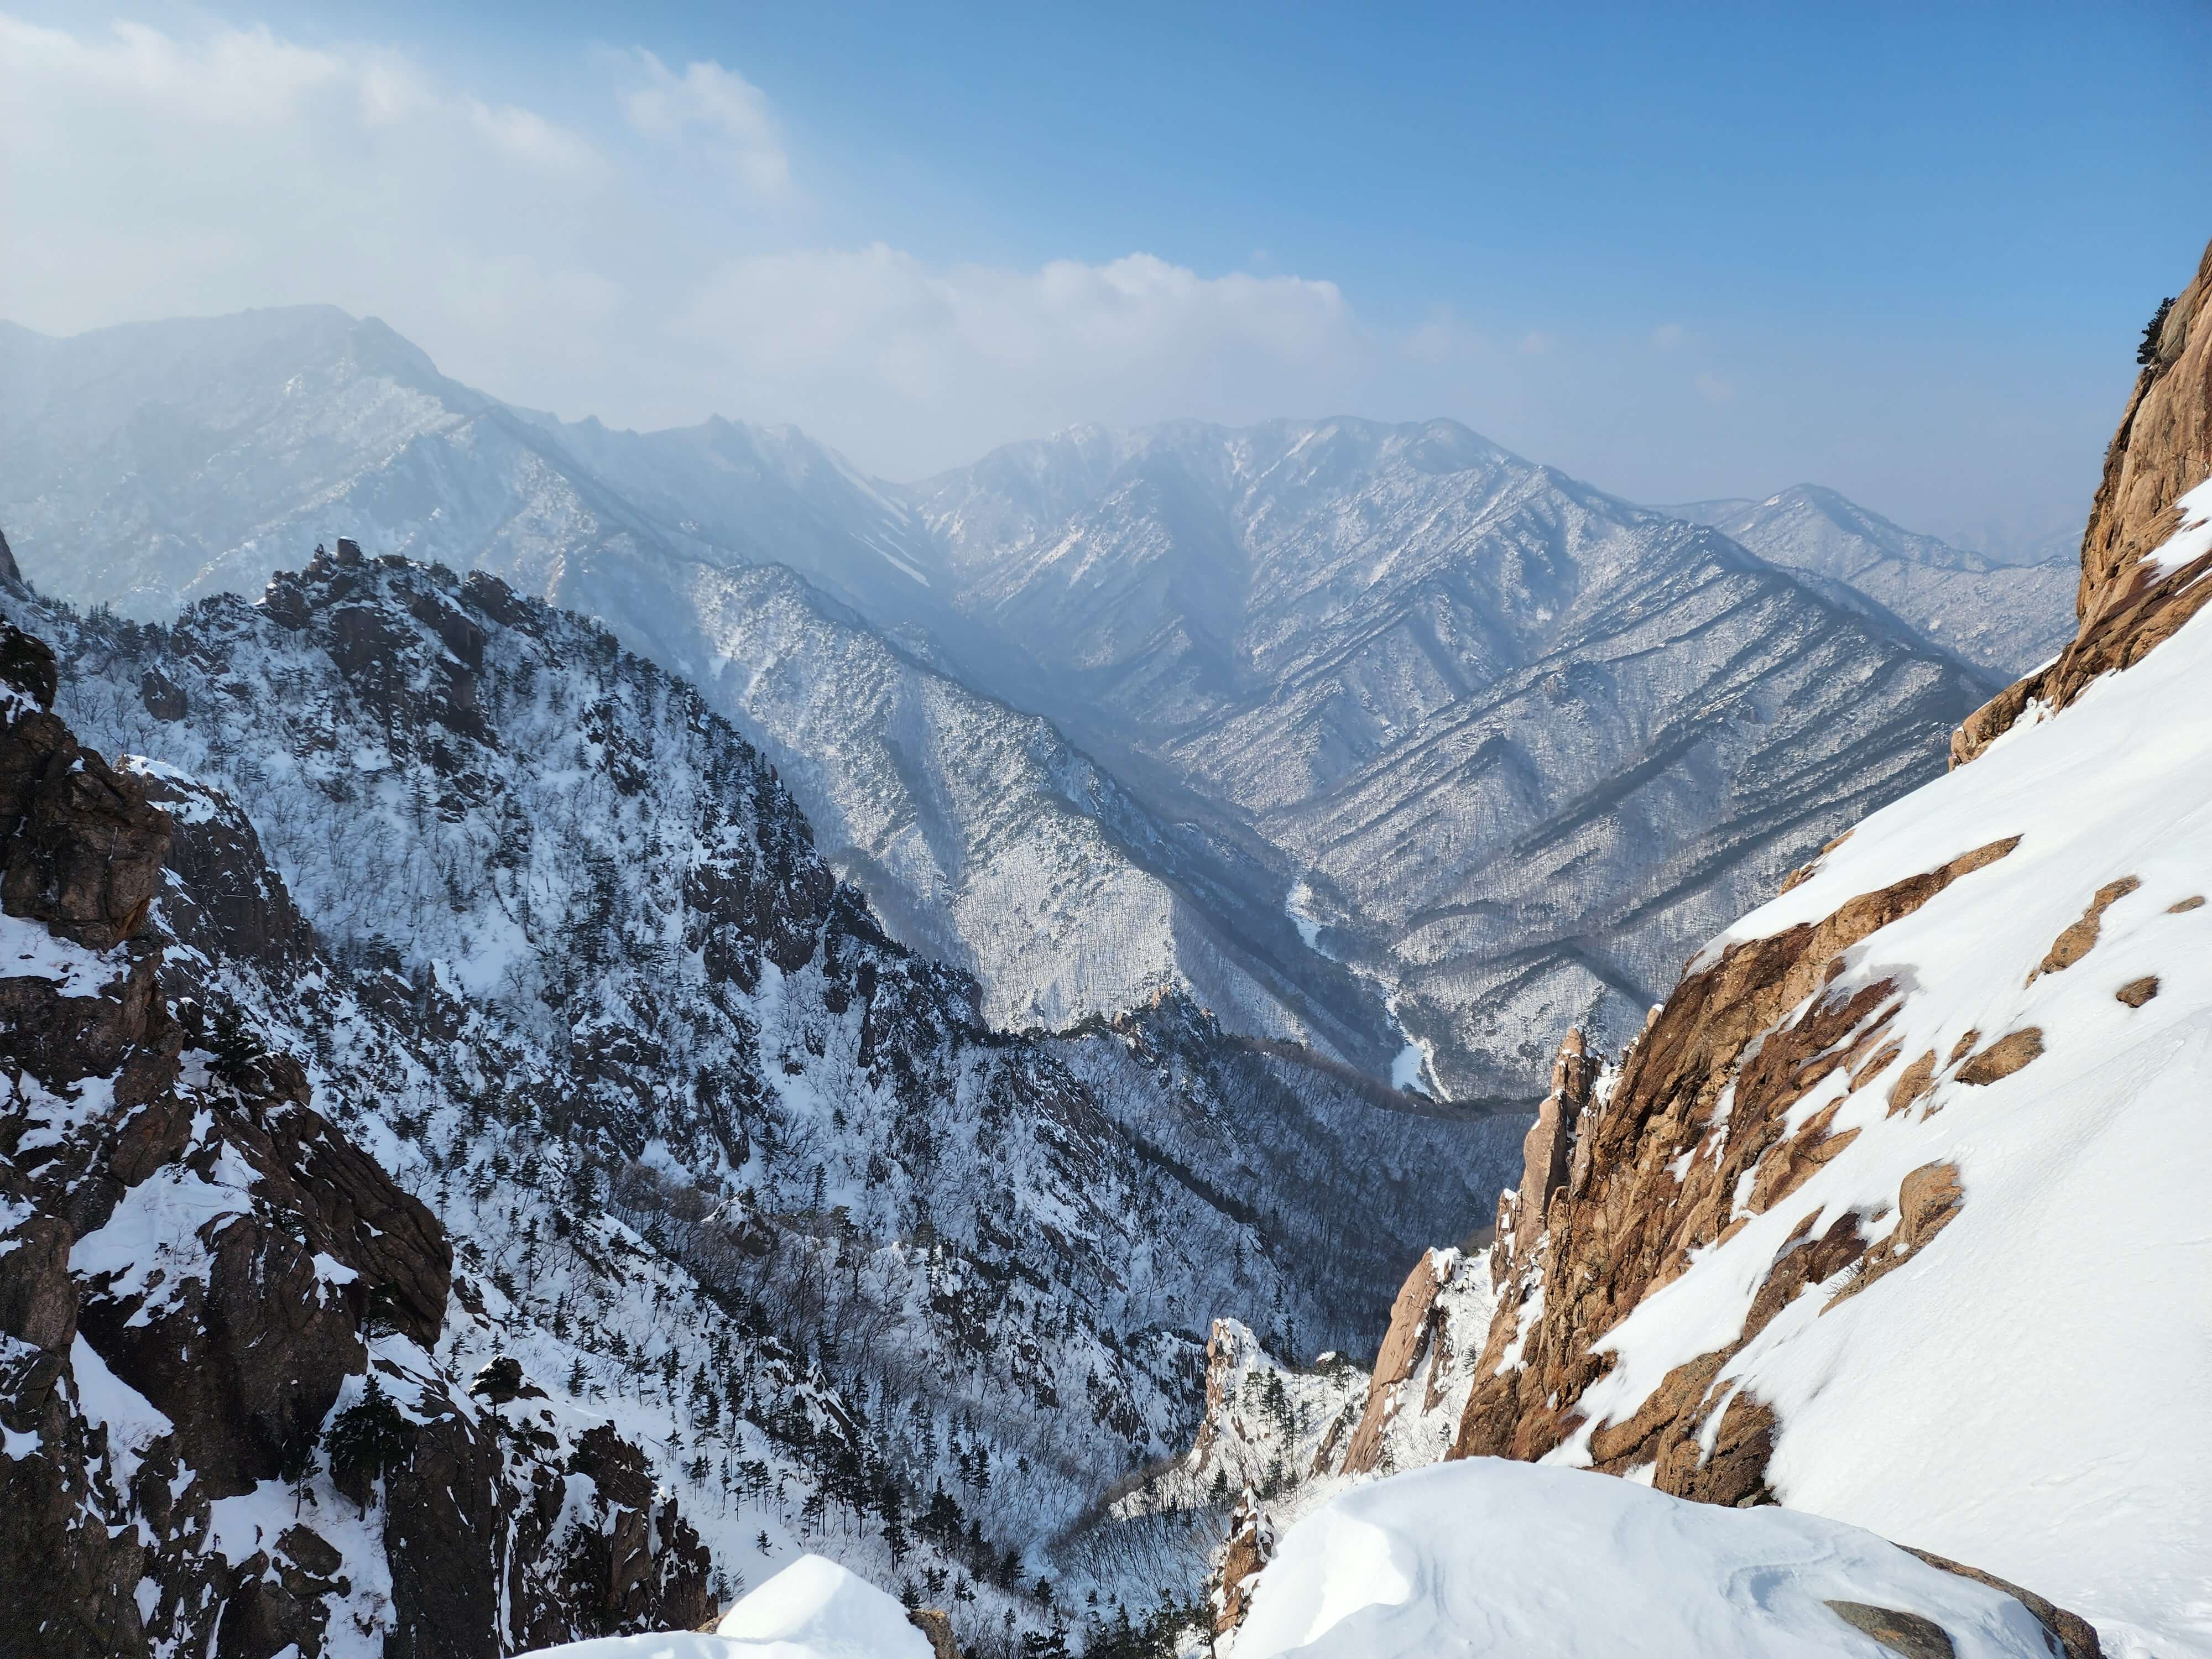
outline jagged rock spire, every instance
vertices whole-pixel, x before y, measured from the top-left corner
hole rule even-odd
[[[1553,1197],[1567,1183],[1577,1119],[1589,1103],[1600,1067],[1599,1059],[1589,1053],[1581,1030],[1569,1030],[1554,1060],[1550,1091],[1523,1143],[1524,1171],[1517,1192],[1501,1200],[1495,1269],[1502,1275],[1513,1261],[1524,1255],[1545,1231],[1547,1213]]]

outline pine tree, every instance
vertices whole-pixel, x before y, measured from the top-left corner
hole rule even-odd
[[[2138,349],[2136,360],[2139,365],[2154,365],[2159,360],[2160,338],[2165,324],[2175,301],[2173,296],[2168,296],[2161,301],[2150,321],[2147,325]]]
[[[210,1043],[215,1056],[214,1073],[220,1079],[235,1088],[247,1088],[255,1079],[260,1063],[267,1058],[267,1049],[237,1005],[226,1002],[216,1008],[213,1015]]]
[[[367,1515],[368,1486],[405,1460],[411,1437],[411,1426],[374,1375],[370,1376],[362,1401],[341,1412],[332,1420],[325,1438],[333,1478],[360,1487],[361,1514]]]

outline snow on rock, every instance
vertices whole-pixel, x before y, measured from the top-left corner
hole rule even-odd
[[[715,1626],[719,1635],[738,1641],[740,1656],[751,1645],[790,1644],[821,1659],[930,1659],[930,1643],[910,1622],[897,1600],[818,1553],[800,1557],[732,1607]]]
[[[724,1613],[712,1632],[667,1632],[597,1639],[541,1650],[522,1659],[932,1659],[932,1645],[895,1598],[819,1553],[799,1556]]]
[[[1859,1522],[2027,1583],[2069,1605],[2212,1651],[2203,1564],[2212,1554],[2212,1420],[2172,1404],[2201,1394],[2212,1305],[2190,1290],[2209,1268],[2199,1199],[2212,1165],[2212,908],[2200,902],[2212,885],[2212,626],[2200,617],[2133,668],[2094,684],[2058,717],[2009,732],[1975,762],[1863,823],[1808,880],[1722,935],[1711,954],[1821,919],[1855,897],[1914,877],[1946,854],[2018,835],[2018,848],[1853,947],[1823,995],[1831,1005],[1887,981],[1897,1005],[1875,1051],[1809,1095],[1796,1111],[1850,1141],[1796,1191],[1754,1216],[1602,1340],[1618,1364],[1582,1398],[1589,1425],[1559,1455],[1588,1456],[1592,1430],[1630,1417],[1674,1366],[1733,1340],[1787,1244],[1854,1215],[1870,1242],[1895,1233],[1908,1178],[1929,1168],[1955,1169],[1957,1213],[1921,1251],[1855,1295],[1842,1277],[1780,1310],[1712,1384],[1764,1401],[1780,1420],[1767,1477],[1784,1502]],[[2042,966],[2108,883],[2136,883],[2104,908],[2086,952],[2057,972]],[[1976,1066],[2009,1040],[2019,1059]]]
[[[247,915],[273,881],[246,841],[229,889],[196,895],[180,879],[173,837],[213,832],[235,808],[176,775],[111,769],[33,698],[0,718],[0,863],[9,869],[12,927],[92,941],[124,967],[107,996],[70,995],[68,951],[18,951],[0,970],[0,1571],[12,1631],[52,1659],[150,1659],[190,1649],[358,1659],[382,1651],[496,1651],[592,1628],[684,1621],[712,1607],[708,1553],[644,1462],[603,1419],[492,1424],[459,1400],[455,1372],[425,1352],[449,1325],[452,1249],[435,1218],[310,1103],[306,1071],[232,1001],[207,1018],[213,959],[165,932],[178,916]],[[220,809],[168,816],[151,798],[155,790]],[[22,637],[0,628],[0,665],[23,660]]]
[[[1774,1508],[1740,1510],[1686,1502],[1629,1482],[1577,1472],[1480,1458],[1408,1473],[1343,1494],[1287,1532],[1260,1577],[1245,1624],[1221,1650],[1234,1659],[1529,1659],[1534,1656],[1638,1655],[1639,1659],[1864,1659],[1875,1627],[1919,1636],[1921,1646],[1882,1645],[1890,1651],[1972,1659],[2049,1659],[2045,1629],[2024,1604],[1999,1590],[1932,1566],[1869,1532],[1819,1517]]]
[[[1249,1329],[1233,1319],[1216,1320],[1207,1349],[1206,1412],[1190,1450],[1115,1500],[1103,1521],[1062,1542],[1061,1559],[1075,1563],[1149,1546],[1166,1557],[1179,1552],[1208,1557],[1227,1587],[1241,1562],[1224,1559],[1224,1540],[1290,1524],[1347,1490],[1400,1470],[1424,1468],[1446,1456],[1460,1423],[1496,1300],[1486,1259],[1449,1249],[1426,1251],[1417,1260],[1393,1307],[1389,1328],[1371,1370],[1338,1352],[1323,1353],[1309,1367],[1285,1365],[1271,1357]]]

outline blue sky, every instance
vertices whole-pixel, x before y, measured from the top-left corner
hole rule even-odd
[[[0,314],[57,332],[134,317],[319,299],[387,317],[456,374],[513,399],[639,425],[727,415],[799,422],[890,476],[911,475],[1069,420],[1452,414],[1522,451],[1644,500],[1765,491],[1803,477],[1833,484],[1913,525],[1960,536],[2077,521],[2128,383],[2133,342],[2155,301],[2186,280],[2212,227],[2212,156],[2200,87],[2212,56],[2212,6],[1511,7],[529,6],[18,7],[7,51],[60,155],[17,155],[9,210],[47,252],[0,286]]]

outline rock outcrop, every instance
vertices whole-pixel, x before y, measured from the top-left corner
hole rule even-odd
[[[1224,1549],[1219,1585],[1215,1600],[1217,1635],[1234,1630],[1243,1621],[1259,1576],[1273,1556],[1276,1534],[1273,1522],[1262,1508],[1255,1494],[1248,1489],[1231,1516],[1229,1537]]]
[[[2168,569],[2150,557],[2179,528],[2180,497],[2212,477],[2212,246],[2209,246],[2194,278],[2176,298],[2146,345],[2144,362],[2110,448],[2083,541],[2077,605],[2079,632],[2052,664],[2013,684],[1961,724],[1952,741],[1952,766],[1969,763],[2034,706],[2053,712],[2067,706],[2100,677],[2127,668],[2188,621],[2212,596],[2212,551]]]
[[[607,1631],[692,1622],[707,1604],[707,1559],[690,1527],[655,1488],[640,1453],[604,1425],[508,1422],[468,1402],[434,1357],[448,1319],[453,1253],[434,1216],[311,1105],[305,1073],[228,1010],[167,994],[162,933],[148,924],[158,895],[175,896],[206,938],[283,955],[304,930],[246,830],[208,793],[144,767],[110,767],[52,714],[53,658],[38,640],[0,624],[0,1655],[65,1659],[176,1651],[314,1656],[378,1639],[387,1656],[489,1653]],[[399,1450],[368,1463],[316,1449],[373,1382],[391,1402]]]
[[[1342,1473],[1358,1475],[1373,1471],[1380,1462],[1385,1429],[1400,1404],[1402,1389],[1434,1345],[1449,1342],[1449,1329],[1439,1297],[1443,1288],[1460,1263],[1456,1252],[1426,1252],[1413,1270],[1393,1305],[1390,1322],[1371,1375],[1368,1398],[1343,1460]],[[1431,1370],[1430,1394],[1435,1395],[1450,1370],[1450,1355],[1439,1352]]]
[[[922,1633],[930,1644],[933,1659],[958,1659],[958,1648],[953,1635],[950,1614],[941,1609],[917,1608],[908,1611],[907,1617],[909,1624]]]
[[[1586,1112],[1568,1183],[1552,1205],[1544,1248],[1529,1257],[1504,1257],[1509,1273],[1454,1454],[1541,1457],[1581,1422],[1576,1402],[1612,1362],[1593,1345],[1646,1297],[1681,1274],[1694,1252],[1740,1228],[1739,1202],[1757,1214],[1782,1203],[1855,1133],[1829,1134],[1832,1109],[1793,1125],[1790,1109],[1830,1075],[1895,1059],[1882,1042],[1897,1002],[1897,987],[1885,981],[1835,1000],[1820,994],[1840,973],[1844,951],[2014,849],[2004,841],[1966,851],[1924,874],[1854,899],[1829,918],[1732,945],[1696,963],[1623,1060],[1619,1081],[1599,1110]],[[1678,1368],[1629,1422],[1599,1431],[1591,1448],[1597,1467],[1616,1473],[1653,1463],[1662,1489],[1731,1504],[1761,1499],[1768,1420],[1745,1394],[1707,1391],[1726,1360],[1796,1291],[1852,1265],[1867,1247],[1849,1216],[1815,1239],[1801,1228],[1773,1261],[1765,1288],[1734,1342]],[[1700,1462],[1693,1456],[1711,1413],[1725,1409],[1718,1434],[1735,1455]]]
[[[1598,1059],[1588,1052],[1582,1031],[1570,1030],[1554,1060],[1550,1091],[1540,1106],[1537,1119],[1523,1140],[1523,1174],[1518,1188],[1501,1195],[1497,1223],[1496,1272],[1501,1281],[1515,1260],[1525,1256],[1544,1233],[1552,1201],[1567,1186],[1582,1115],[1589,1106],[1601,1066]]]

